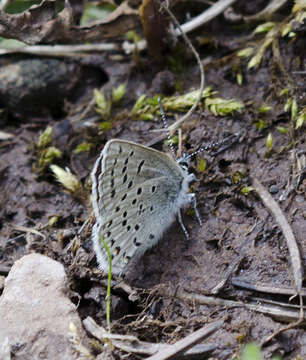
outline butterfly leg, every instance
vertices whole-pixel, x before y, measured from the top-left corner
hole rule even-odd
[[[195,213],[197,219],[199,224],[202,225],[202,221],[198,210],[197,207],[197,203],[195,194],[192,195],[194,195],[193,198],[193,206]]]
[[[188,232],[184,224],[183,223],[182,219],[181,210],[179,210],[178,213],[178,220],[182,229],[187,240],[189,240],[190,237]]]

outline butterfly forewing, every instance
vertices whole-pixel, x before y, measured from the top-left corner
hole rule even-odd
[[[180,191],[183,174],[179,165],[165,154],[149,148],[130,142],[119,140],[112,140],[106,144],[92,171],[93,193],[93,203],[97,222],[94,231],[94,244],[99,263],[103,270],[108,271],[108,257],[100,239],[101,235],[107,243],[112,255],[113,273],[124,273],[126,265],[131,259],[140,255],[147,249],[156,243],[166,228],[170,225],[177,210],[176,200]]]

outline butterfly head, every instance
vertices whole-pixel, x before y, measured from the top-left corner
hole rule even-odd
[[[177,162],[181,167],[184,171],[188,171],[188,169],[190,161],[190,157],[188,153],[187,152],[183,152],[182,156],[180,157],[176,160]]]

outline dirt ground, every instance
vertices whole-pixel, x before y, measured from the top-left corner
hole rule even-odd
[[[256,177],[276,201],[293,182],[298,172],[298,165],[305,157],[305,126],[295,131],[290,112],[284,110],[285,98],[278,95],[288,83],[271,48],[267,50],[258,69],[247,69],[247,61],[235,56],[236,50],[247,45],[248,29],[243,34],[219,18],[203,30],[213,38],[208,45],[196,46],[205,65],[206,85],[218,92],[217,97],[242,101],[246,107],[240,112],[225,116],[215,116],[202,104],[182,127],[183,148],[189,152],[234,133],[240,132],[239,141],[215,157],[210,153],[202,154],[192,161],[191,168],[199,180],[193,185],[203,223],[199,225],[191,211],[184,211],[183,219],[190,233],[190,241],[186,240],[177,221],[166,233],[158,244],[131,266],[123,281],[130,287],[120,285],[120,279],[116,279],[112,294],[112,331],[136,336],[145,341],[173,343],[213,320],[224,319],[225,325],[206,341],[215,344],[216,348],[210,356],[215,359],[229,359],[239,354],[242,345],[254,341],[259,343],[288,322],[283,318],[277,318],[266,311],[256,311],[243,307],[201,303],[195,299],[197,295],[205,295],[215,299],[232,300],[250,304],[279,306],[282,310],[299,303],[297,299],[289,300],[291,295],[271,291],[271,288],[294,288],[291,263],[287,245],[280,227],[254,190],[244,196],[241,190],[252,185]],[[63,263],[69,276],[72,300],[79,303],[78,311],[81,317],[91,316],[100,324],[105,325],[106,276],[99,271],[91,244],[90,234],[92,219],[88,178],[96,157],[107,140],[114,138],[126,139],[147,145],[161,134],[152,130],[162,128],[157,116],[154,121],[137,120],[131,116],[131,109],[140,95],[162,93],[163,87],[160,73],[166,70],[172,75],[172,94],[178,95],[198,88],[200,76],[198,68],[187,48],[185,58],[180,64],[180,71],[175,72],[169,63],[157,64],[144,53],[136,60],[123,55],[119,61],[108,55],[89,55],[86,61],[82,58],[63,59],[11,56],[1,59],[1,72],[4,77],[5,67],[14,65],[21,84],[30,83],[29,67],[36,68],[36,81],[40,74],[49,73],[39,80],[48,84],[41,92],[22,86],[15,88],[1,86],[2,95],[7,90],[8,97],[1,100],[1,130],[14,136],[10,139],[0,142],[0,272],[6,276],[13,263],[27,253],[35,251],[49,256]],[[38,152],[34,145],[48,124],[53,128],[53,145],[64,153],[56,163],[64,168],[68,167],[85,186],[83,201],[74,197],[57,182],[49,169],[37,172]],[[305,267],[306,244],[305,240],[306,222],[305,181],[303,177],[280,205],[293,231]],[[126,81],[127,91],[121,103],[112,109],[111,130],[98,132],[97,124],[100,120],[93,108],[82,122],[75,119],[91,99],[93,88],[99,88],[106,93]],[[303,67],[305,42],[280,39],[279,44],[282,63],[293,85],[294,95],[300,108],[305,107],[305,73],[296,73]],[[280,334],[263,348],[265,359],[278,353],[284,359],[306,359],[306,336],[303,326]],[[230,276],[218,293],[212,295],[213,288],[221,282],[232,264],[236,264]],[[249,284],[267,286],[267,292],[237,286],[238,280]],[[89,152],[76,153],[74,148],[84,141],[92,144]],[[161,140],[153,146],[159,150],[170,151],[165,143]],[[199,171],[197,166],[202,158],[206,159],[206,172]],[[266,142],[269,132],[273,139],[272,151],[268,152]],[[180,113],[168,113],[169,123],[173,123]],[[191,35],[197,45],[204,31]],[[239,69],[242,75],[242,85],[237,83],[236,73]],[[258,109],[265,104],[272,108],[261,114]],[[260,119],[265,122],[264,129],[259,129],[256,125]],[[58,221],[51,227],[49,219],[58,216]],[[279,132],[280,127],[288,129],[287,133]],[[179,91],[174,92],[175,84],[179,84]],[[133,290],[138,295],[128,297]],[[80,232],[81,226],[89,219]]]

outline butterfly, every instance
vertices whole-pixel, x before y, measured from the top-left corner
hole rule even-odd
[[[140,256],[148,249],[155,245],[177,216],[187,239],[189,235],[182,221],[181,208],[193,204],[197,218],[201,225],[201,220],[197,211],[195,194],[189,192],[190,183],[195,181],[194,173],[189,174],[185,156],[177,160],[162,152],[130,141],[115,139],[108,141],[95,163],[91,176],[92,182],[92,200],[94,213],[96,220],[92,233],[92,239],[99,266],[104,271],[108,272],[109,266],[108,255],[101,238],[105,241],[112,255],[112,272],[119,275],[124,274],[130,261]]]

